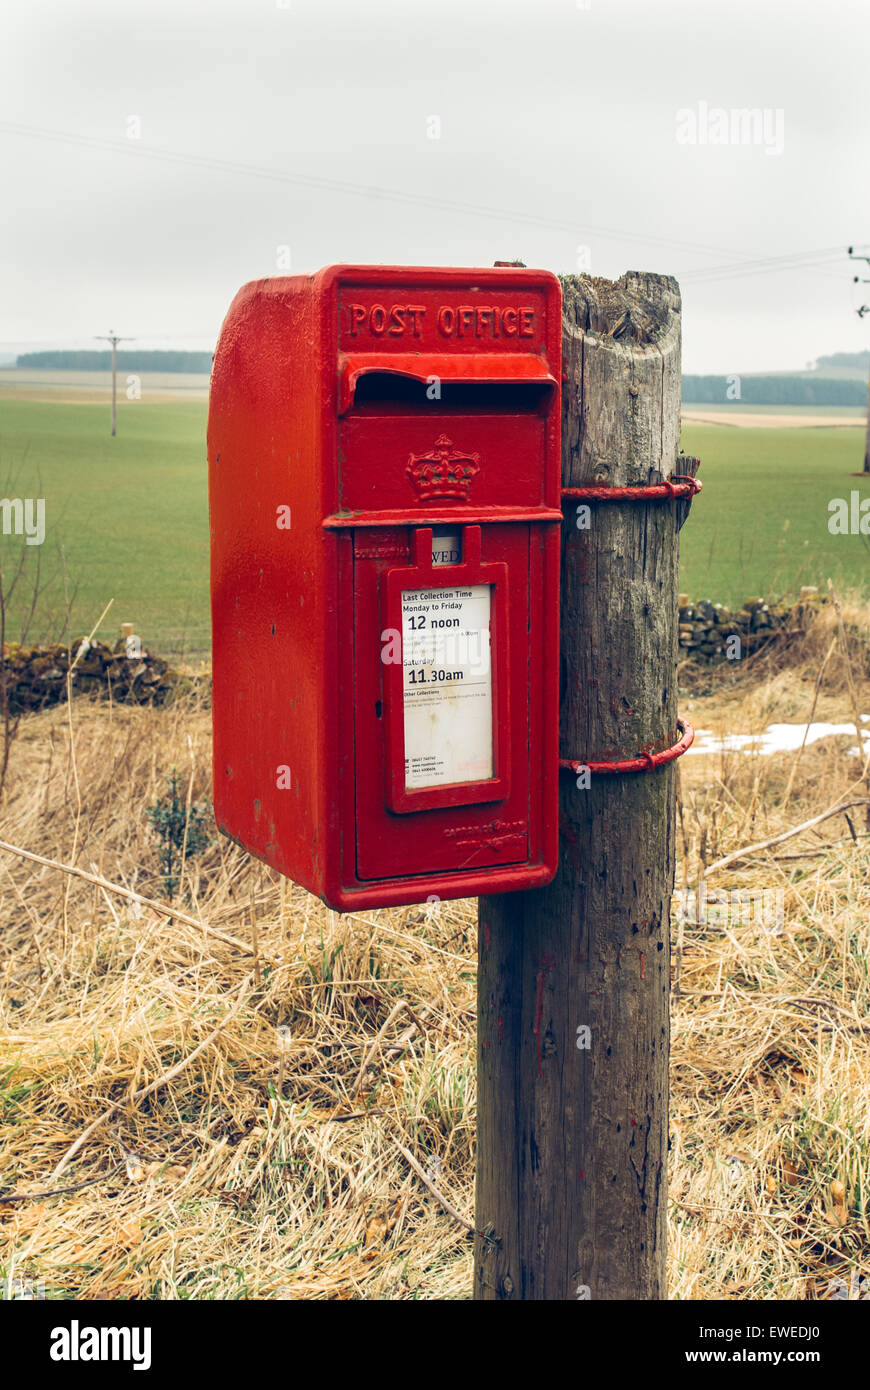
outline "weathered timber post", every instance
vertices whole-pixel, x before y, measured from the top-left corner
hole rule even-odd
[[[475,1295],[478,1299],[657,1299],[664,1298],[669,1026],[669,907],[674,878],[674,768],[610,776],[562,774],[560,781],[560,868],[554,883],[542,890],[479,899],[478,1106]],[[677,574],[678,534],[689,503],[675,500],[590,501],[588,515],[566,498],[562,549],[560,758],[581,760],[622,759],[673,745],[676,735]],[[649,484],[696,467],[678,459],[680,408],[680,297],[675,280],[631,272],[615,283],[584,277],[564,278],[562,486]]]

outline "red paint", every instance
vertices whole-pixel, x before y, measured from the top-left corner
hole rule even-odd
[[[537,990],[535,1019],[533,1031],[536,1041],[536,1046],[538,1066],[538,1075],[542,1077],[542,1053],[540,1037],[540,1028],[543,1011],[543,993],[546,980],[555,963],[555,959],[545,955],[542,960],[542,968],[537,972],[536,979]]]
[[[563,496],[576,500],[589,500],[605,502],[672,500],[676,498],[691,498],[703,489],[702,481],[687,475],[672,475],[658,484],[630,486],[609,486],[589,485],[563,488]]]
[[[262,280],[243,287],[227,313],[213,365],[209,417],[215,815],[221,829],[258,857],[341,911],[540,887],[554,876],[557,860],[561,303],[558,281],[549,273],[516,268],[470,270],[338,266],[307,276]],[[400,625],[402,591],[473,584],[492,586],[493,776],[483,781],[405,788],[402,665],[381,662],[381,631]],[[432,569],[432,528],[442,524],[461,531],[461,562]],[[442,400],[427,399],[426,382],[439,377]],[[276,785],[280,767],[290,767],[289,788]],[[275,522],[280,508],[289,508],[289,529]]]
[[[689,721],[679,717],[676,724],[682,736],[674,745],[660,752],[643,752],[640,756],[614,761],[560,760],[559,765],[562,770],[578,773],[585,768],[596,774],[612,774],[649,771],[668,763],[683,755],[693,743],[695,732],[693,727]]]
[[[502,1043],[503,1041],[503,1021],[500,1016],[497,1021],[498,1032],[499,1038],[499,1042]]]
[[[645,980],[645,953],[641,952],[640,960],[641,962],[640,978]]]

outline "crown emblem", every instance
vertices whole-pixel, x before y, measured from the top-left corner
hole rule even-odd
[[[441,498],[467,499],[472,481],[480,470],[479,454],[455,450],[452,441],[442,433],[428,452],[420,455],[410,454],[406,468],[406,474],[420,499]]]

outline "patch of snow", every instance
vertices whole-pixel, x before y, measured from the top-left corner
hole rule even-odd
[[[717,736],[708,730],[697,730],[695,740],[688,754],[711,754],[734,751],[765,755],[781,752],[797,752],[806,738],[806,745],[831,736],[855,736],[856,731],[854,723],[837,724],[818,722],[810,725],[802,724],[772,724],[762,733],[757,735],[735,734]],[[870,755],[870,729],[861,731],[862,756]],[[859,750],[856,745],[847,750],[850,756],[859,756]],[[862,722],[870,722],[870,715],[860,715]]]

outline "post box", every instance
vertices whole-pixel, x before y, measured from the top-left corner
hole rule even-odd
[[[208,428],[213,642],[214,806],[219,827],[250,852],[342,911],[543,886],[555,874],[557,851],[561,293],[552,274],[521,268],[461,269],[336,266],[313,275],[253,281],[237,294],[222,329],[212,372]]]

